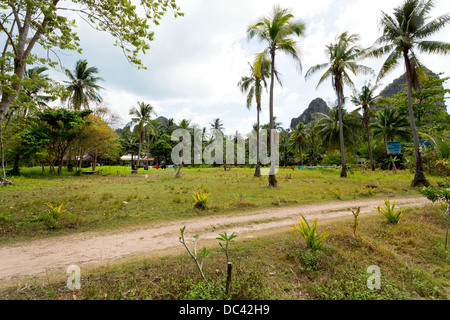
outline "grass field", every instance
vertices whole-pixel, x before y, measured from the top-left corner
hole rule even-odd
[[[267,177],[255,178],[252,169],[234,168],[230,171],[225,171],[221,168],[201,168],[183,169],[181,177],[175,178],[173,169],[145,171],[141,168],[138,174],[132,175],[130,168],[120,167],[102,167],[103,175],[87,176],[64,172],[62,176],[42,175],[39,168],[22,168],[22,176],[13,178],[14,185],[0,189],[0,245],[12,242],[91,230],[104,230],[158,221],[166,221],[198,216],[222,214],[282,206],[291,206],[319,202],[357,199],[371,196],[383,198],[399,195],[418,195],[418,190],[410,187],[413,175],[402,171],[395,174],[387,171],[369,172],[356,171],[346,179],[339,178],[339,171],[331,169],[301,171],[282,168],[278,173],[279,188],[273,189],[268,188]],[[41,218],[49,213],[48,203],[54,206],[64,205],[65,210],[51,227]],[[206,210],[194,209],[193,192],[202,192],[210,194]],[[439,177],[428,176],[429,181],[435,185]],[[367,184],[380,186],[372,190],[365,189]],[[116,176],[117,171],[121,171],[121,176]]]
[[[324,241],[325,247],[315,256],[308,254],[303,240],[295,237],[288,230],[266,232],[265,236],[254,239],[238,239],[230,245],[230,259],[234,265],[231,292],[225,296],[225,257],[217,243],[213,243],[210,257],[205,261],[204,272],[208,280],[208,285],[202,280],[193,262],[187,254],[169,255],[158,257],[137,258],[124,263],[83,269],[81,276],[81,289],[73,292],[66,288],[67,275],[63,272],[59,275],[24,281],[0,291],[0,299],[153,299],[186,299],[191,300],[238,299],[324,299],[329,300],[390,299],[450,299],[450,252],[443,249],[445,226],[441,218],[442,210],[439,206],[428,206],[419,209],[408,210],[398,225],[389,225],[378,216],[362,217],[356,238],[349,227],[350,219],[331,221],[319,226],[319,233],[326,231],[331,235]],[[371,274],[366,271],[372,265],[379,266],[381,273],[380,289],[369,290],[366,282]]]

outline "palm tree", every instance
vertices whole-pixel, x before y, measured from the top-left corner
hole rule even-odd
[[[403,139],[407,139],[410,135],[408,128],[409,124],[406,118],[402,115],[398,113],[395,109],[392,108],[380,109],[375,115],[377,120],[374,123],[370,124],[370,128],[372,129],[374,137],[380,139],[382,138],[384,143],[387,141],[393,141],[398,138]]]
[[[279,80],[278,74],[275,68],[276,65],[275,60],[277,51],[283,52],[295,60],[301,69],[301,63],[296,42],[293,37],[295,35],[299,37],[304,35],[305,27],[305,23],[300,20],[294,20],[294,17],[288,9],[283,9],[278,6],[274,6],[271,16],[260,18],[256,23],[249,26],[247,31],[249,39],[256,37],[262,42],[264,42],[268,45],[263,54],[270,56],[271,64],[271,76],[269,106],[270,130],[274,129],[273,109],[274,103],[274,87],[275,77]],[[271,153],[271,169],[269,175],[269,187],[276,187],[277,183],[274,164],[275,162],[274,153]],[[271,141],[276,137],[271,133]]]
[[[242,77],[238,85],[242,93],[247,93],[247,109],[250,109],[253,99],[256,101],[257,117],[257,122],[254,127],[254,131],[256,132],[257,156],[257,161],[254,177],[261,177],[260,162],[260,139],[259,135],[260,125],[261,99],[263,86],[267,91],[267,84],[266,80],[270,75],[270,62],[264,54],[265,53],[258,53],[253,64],[250,64],[251,75]]]
[[[290,138],[291,142],[293,142],[294,145],[298,146],[300,157],[300,165],[303,166],[303,152],[302,148],[304,143],[306,139],[306,127],[303,122],[300,122],[290,134]]]
[[[149,126],[152,115],[156,115],[154,107],[150,104],[142,102],[138,102],[138,107],[132,107],[129,112],[129,115],[133,116],[131,123],[136,124],[135,129],[139,138],[139,145],[137,165],[139,169],[141,156],[142,146],[142,142],[144,139],[149,128],[153,127],[153,125]]]
[[[90,102],[101,103],[103,100],[98,91],[105,88],[98,85],[98,81],[103,81],[103,78],[94,76],[100,71],[95,67],[88,67],[88,64],[86,60],[78,60],[72,73],[69,69],[64,69],[66,75],[71,81],[63,81],[68,84],[65,89],[69,92],[70,96],[62,98],[63,101],[68,100],[69,107],[71,107],[75,110],[80,110],[82,105],[88,110]]]
[[[370,51],[370,56],[379,58],[386,54],[389,54],[380,71],[378,77],[379,80],[398,66],[400,60],[403,58],[406,68],[409,120],[413,136],[416,164],[416,170],[414,179],[412,183],[413,186],[426,185],[430,184],[425,178],[420,150],[419,137],[415,123],[412,100],[412,90],[420,90],[420,77],[426,77],[426,72],[417,57],[416,50],[423,53],[436,54],[447,54],[450,50],[450,44],[439,41],[425,40],[445,27],[450,21],[450,15],[446,14],[430,21],[429,13],[434,6],[434,0],[405,0],[402,5],[394,9],[393,17],[383,12],[379,23],[382,36],[377,39],[376,44],[381,46]]]
[[[377,88],[377,86],[364,85],[359,93],[355,92],[351,99],[354,104],[361,107],[363,111],[363,125],[366,130],[368,147],[370,162],[371,160],[372,171],[375,171],[375,165],[372,151],[371,140],[371,133],[369,125],[370,124],[370,120],[374,113],[372,107],[376,105],[380,98],[375,96],[374,92]]]
[[[339,149],[342,144],[341,140],[342,138],[347,146],[355,146],[359,140],[359,131],[361,127],[361,118],[358,112],[356,111],[349,113],[344,109],[339,113],[339,106],[337,105],[332,107],[328,115],[321,113],[316,113],[315,128],[317,134],[321,139],[323,144],[328,150]],[[340,121],[340,114],[342,117],[342,121]]]
[[[337,43],[326,46],[326,53],[329,60],[327,63],[319,64],[310,68],[307,73],[305,78],[308,79],[314,74],[321,70],[327,69],[319,81],[318,86],[322,84],[326,80],[331,77],[332,81],[332,85],[337,95],[338,104],[339,126],[341,161],[342,170],[341,171],[341,177],[347,178],[347,168],[345,158],[345,154],[343,122],[344,88],[344,84],[353,86],[353,82],[348,73],[349,71],[356,75],[361,73],[366,75],[373,70],[365,66],[357,64],[357,60],[361,57],[364,51],[360,46],[354,44],[359,40],[359,36],[355,34],[349,35],[346,31],[337,37]]]

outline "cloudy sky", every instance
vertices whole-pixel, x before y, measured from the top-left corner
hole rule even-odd
[[[177,2],[185,16],[175,19],[169,14],[163,18],[161,25],[155,27],[156,39],[151,44],[151,49],[142,59],[148,70],[139,70],[128,63],[121,50],[113,46],[114,40],[107,34],[95,31],[78,19],[79,33],[83,54],[59,55],[65,67],[72,68],[78,59],[87,59],[90,65],[97,66],[104,81],[100,84],[105,88],[101,93],[107,105],[122,117],[122,125],[129,121],[129,109],[140,101],[148,102],[155,106],[158,114],[179,121],[184,118],[206,127],[216,118],[222,119],[227,133],[248,132],[256,121],[256,111],[254,106],[248,111],[246,107],[246,98],[238,89],[237,84],[242,76],[249,74],[248,62],[253,61],[254,55],[265,48],[256,40],[248,41],[246,35],[247,27],[261,17],[269,14],[274,4],[291,9],[295,17],[303,19],[307,27],[305,37],[298,39],[304,72],[299,72],[294,62],[280,53],[277,57],[277,66],[282,75],[283,87],[276,85],[274,107],[275,116],[287,129],[292,118],[300,115],[313,99],[320,97],[329,103],[336,99],[329,81],[316,90],[319,74],[305,82],[304,75],[311,66],[327,61],[324,52],[325,45],[332,43],[337,35],[344,31],[361,35],[360,45],[370,47],[379,36],[378,23],[381,10],[391,13],[393,8],[400,4],[401,0],[379,0],[375,1],[359,0],[277,0],[179,0]],[[421,55],[422,62],[434,72],[443,72],[450,77],[450,56],[431,56]],[[438,0],[431,16],[435,17],[450,12],[450,0]],[[371,76],[361,76],[353,78],[357,88],[375,79]],[[378,72],[383,60],[368,59],[362,62]],[[268,123],[268,94],[264,94],[262,121]],[[432,39],[450,41],[450,27],[436,35]],[[384,86],[404,72],[403,66],[382,81]],[[58,80],[64,80],[64,74],[52,71],[51,75]],[[345,95],[350,95],[351,91],[347,87]]]

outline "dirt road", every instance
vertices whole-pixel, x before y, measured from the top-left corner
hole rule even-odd
[[[215,239],[219,232],[237,233],[240,239],[265,235],[261,231],[277,228],[288,228],[289,224],[294,224],[301,212],[308,220],[317,218],[321,220],[333,219],[352,215],[350,208],[361,207],[361,215],[377,214],[373,207],[383,204],[383,200],[370,198],[366,200],[344,201],[324,203],[285,208],[275,208],[243,213],[236,213],[224,216],[195,218],[148,225],[138,230],[121,231],[104,235],[99,235],[93,232],[50,238],[52,239],[37,240],[29,243],[0,248],[0,280],[19,278],[26,276],[41,275],[51,270],[64,270],[71,265],[81,265],[112,263],[122,258],[146,254],[162,250],[166,251],[177,247],[182,249],[182,245],[178,241],[180,227],[186,226],[187,238],[198,233],[201,241],[207,239]],[[396,200],[399,206],[411,207],[416,206],[423,206],[430,203],[423,197],[404,197],[390,200]]]

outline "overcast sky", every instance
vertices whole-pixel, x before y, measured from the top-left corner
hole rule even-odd
[[[256,40],[247,41],[246,32],[248,26],[259,18],[269,14],[274,4],[291,9],[295,17],[303,19],[306,24],[306,36],[298,40],[303,69],[301,74],[293,61],[282,54],[277,55],[277,66],[282,75],[283,87],[276,85],[274,103],[274,114],[285,128],[289,127],[291,119],[300,115],[314,98],[320,97],[329,103],[336,99],[330,82],[324,84],[316,90],[319,74],[305,82],[304,75],[311,66],[326,61],[324,46],[334,42],[336,36],[342,32],[358,33],[361,37],[360,45],[370,47],[380,35],[378,26],[381,10],[389,13],[403,1],[397,0],[305,0],[301,1],[287,0],[275,1],[259,0],[176,0],[185,16],[174,19],[171,13],[165,16],[160,26],[154,27],[156,35],[146,56],[140,56],[149,70],[139,70],[128,63],[121,50],[113,45],[114,41],[108,34],[95,31],[77,18],[83,52],[60,56],[64,66],[71,69],[78,59],[87,59],[89,64],[98,68],[104,81],[100,84],[106,89],[101,91],[105,104],[121,116],[123,125],[130,120],[128,110],[142,100],[156,106],[157,114],[180,121],[184,117],[205,128],[216,118],[222,119],[228,134],[237,131],[248,132],[256,121],[255,105],[247,111],[246,98],[236,86],[241,77],[249,74],[248,62],[253,61],[255,55],[265,47]],[[450,56],[434,56],[420,55],[422,62],[435,73],[443,72],[450,77]],[[450,12],[450,0],[438,0],[431,16],[435,17]],[[263,96],[262,123],[268,123],[268,93]],[[372,76],[352,77],[358,89],[368,81],[375,82]],[[383,60],[370,59],[361,62],[378,72]],[[431,39],[450,41],[450,26]],[[403,65],[383,81],[383,87],[404,72]],[[64,75],[52,70],[51,75],[58,80],[64,80]],[[345,88],[346,97],[353,92]]]

